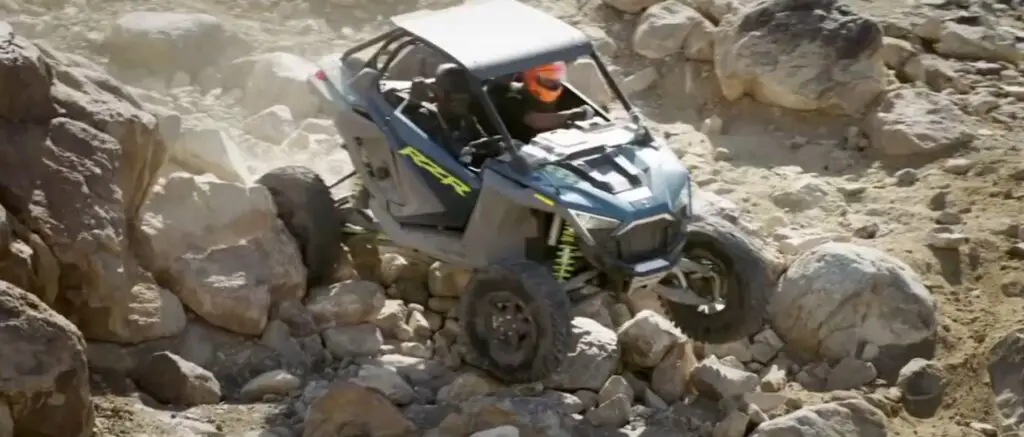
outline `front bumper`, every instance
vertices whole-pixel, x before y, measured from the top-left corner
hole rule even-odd
[[[644,282],[649,281],[658,282],[678,264],[683,255],[683,247],[685,243],[685,222],[672,218],[666,217],[626,227],[625,231],[617,230],[603,231],[596,235],[591,231],[592,236],[596,242],[593,246],[584,248],[584,252],[591,261],[605,271],[633,282]]]

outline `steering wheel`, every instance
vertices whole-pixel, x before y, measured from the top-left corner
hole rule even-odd
[[[500,156],[503,152],[502,142],[503,140],[500,135],[496,135],[483,138],[470,142],[467,146],[463,148],[460,154],[460,160],[474,168],[479,168],[488,159]]]
[[[475,140],[470,142],[466,149],[472,150],[475,155],[487,155],[488,157],[500,155],[503,151],[502,143],[503,139],[500,135],[495,135]]]

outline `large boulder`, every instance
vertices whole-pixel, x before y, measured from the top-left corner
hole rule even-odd
[[[320,108],[321,100],[308,85],[308,79],[316,70],[316,64],[299,56],[282,52],[275,52],[251,56],[234,61],[228,67],[225,77],[236,78],[238,82],[227,85],[243,89],[241,106],[252,115],[276,105],[283,105],[289,108],[295,120],[305,119],[317,113]]]
[[[545,385],[553,389],[572,391],[583,389],[594,391],[599,391],[607,379],[613,375],[618,368],[620,355],[620,350],[616,333],[610,329],[591,319],[582,317],[577,317],[572,320],[572,340],[574,347],[570,352],[560,368],[548,380]]]
[[[272,198],[266,188],[258,185],[243,185],[221,181],[209,175],[196,176],[183,173],[176,173],[161,181],[142,210],[139,234],[140,260],[190,308],[212,325],[243,334],[256,335],[261,334],[267,323],[271,306],[275,302],[304,297],[306,290],[306,273],[296,243],[278,218]]]
[[[135,11],[124,14],[112,25],[104,41],[104,49],[108,52],[110,65],[119,68],[144,71],[165,76],[180,72],[195,76],[205,68],[218,64],[227,54],[232,41],[223,23],[212,15],[199,13]]]
[[[92,434],[94,415],[90,398],[89,375],[85,352],[86,344],[79,330],[66,319],[55,312],[36,297],[6,282],[0,281],[0,374],[0,408],[9,408],[13,426],[13,435],[40,437],[84,437]]]
[[[968,129],[968,118],[948,96],[921,88],[904,88],[888,93],[882,101],[878,108],[865,118],[865,131],[874,149],[887,156],[901,156],[924,155],[949,152],[969,145],[978,137]]]
[[[834,402],[808,407],[761,423],[749,436],[754,437],[822,436],[835,435],[855,435],[861,437],[884,437],[889,434],[884,414],[862,399]]]
[[[989,351],[987,368],[990,384],[995,396],[995,404],[997,413],[1001,419],[1002,435],[1012,435],[1024,430],[1024,328],[1018,328],[1008,333],[998,340]]]
[[[647,9],[640,18],[632,39],[634,51],[648,58],[659,59],[680,52],[688,59],[699,61],[712,61],[714,54],[714,38],[715,26],[696,10],[676,0],[667,0]]]
[[[311,405],[305,417],[303,437],[411,437],[417,434],[416,427],[407,419],[402,414],[383,393],[375,389],[347,381],[333,384],[324,394]]]
[[[827,243],[805,253],[795,260],[781,278],[769,307],[770,324],[791,349],[812,358],[836,361],[849,357],[872,361],[882,378],[894,380],[902,366],[915,357],[929,358],[934,352],[938,319],[936,301],[915,272],[903,262],[879,250],[847,243]]]
[[[41,52],[35,45],[18,46],[17,50],[6,49],[0,52],[0,118],[12,121],[28,121],[53,118],[58,112],[53,104],[50,88],[54,73]],[[0,38],[8,38],[15,37],[7,24],[0,22]],[[18,38],[19,43],[25,40]]]
[[[243,154],[234,140],[224,131],[213,127],[185,128],[179,139],[171,150],[169,163],[190,173],[199,175],[209,173],[227,182],[247,183],[253,179],[246,168]]]
[[[0,205],[0,280],[6,281],[21,289],[32,293],[39,297],[47,304],[54,304],[58,291],[59,267],[57,261],[49,249],[38,236],[21,224]]]
[[[736,99],[747,93],[765,103],[797,110],[828,110],[836,113],[858,115],[884,90],[888,76],[880,54],[883,34],[879,25],[870,19],[856,14],[838,0],[762,0],[743,12],[727,16],[718,27],[715,39],[715,69],[725,98]]]
[[[90,368],[99,372],[129,375],[138,380],[153,369],[152,360],[154,354],[169,352],[212,373],[226,399],[236,399],[241,389],[253,378],[270,371],[284,368],[300,370],[312,360],[324,357],[324,347],[318,335],[304,336],[279,320],[272,321],[261,338],[243,336],[211,325],[200,318],[190,320],[183,332],[176,337],[143,343],[138,345],[121,345],[110,343],[90,341],[87,349]],[[184,366],[175,366],[187,375],[200,376],[204,372],[192,372]],[[200,383],[214,388],[213,379],[202,375]],[[201,389],[190,393],[210,392],[211,390]],[[157,369],[157,374],[164,371]]]
[[[944,20],[934,23],[934,35],[928,35],[934,43],[933,47],[936,53],[948,58],[967,60],[983,60],[1016,64],[1024,60],[1024,44],[1021,44],[1018,31],[1012,28],[999,26],[999,22],[984,15],[979,21],[977,16],[965,15]]]
[[[184,313],[176,299],[156,285],[146,272],[135,265],[126,234],[168,153],[153,116],[147,113],[122,85],[102,73],[78,66],[87,64],[17,37],[0,55],[0,199],[7,211],[49,247],[60,266],[55,285],[60,291],[54,306],[81,328],[86,337],[121,342],[138,342],[172,335],[184,328]]]

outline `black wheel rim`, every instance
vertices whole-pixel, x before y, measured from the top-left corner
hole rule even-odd
[[[696,249],[686,254],[686,258],[707,268],[712,272],[710,277],[691,274],[686,275],[687,285],[700,297],[713,301],[717,296],[719,304],[728,302],[729,286],[723,274],[726,270],[724,264],[709,252],[700,249]],[[695,306],[669,301],[665,301],[673,306],[683,306],[691,308],[703,314],[710,315],[717,314],[725,310],[727,306],[716,308],[711,304],[706,304]],[[681,286],[674,275],[670,275],[661,283],[668,286]]]
[[[530,359],[537,342],[536,326],[525,303],[511,292],[505,291],[494,291],[486,295],[477,303],[479,311],[475,321],[476,329],[483,341],[487,344],[489,355],[494,361],[501,365],[518,365]]]

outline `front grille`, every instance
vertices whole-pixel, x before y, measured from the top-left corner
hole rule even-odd
[[[634,263],[648,260],[657,257],[667,255],[668,251],[674,247],[680,237],[681,231],[681,226],[677,221],[668,219],[661,219],[637,225],[620,235],[614,237],[615,248],[619,259],[627,263]]]

